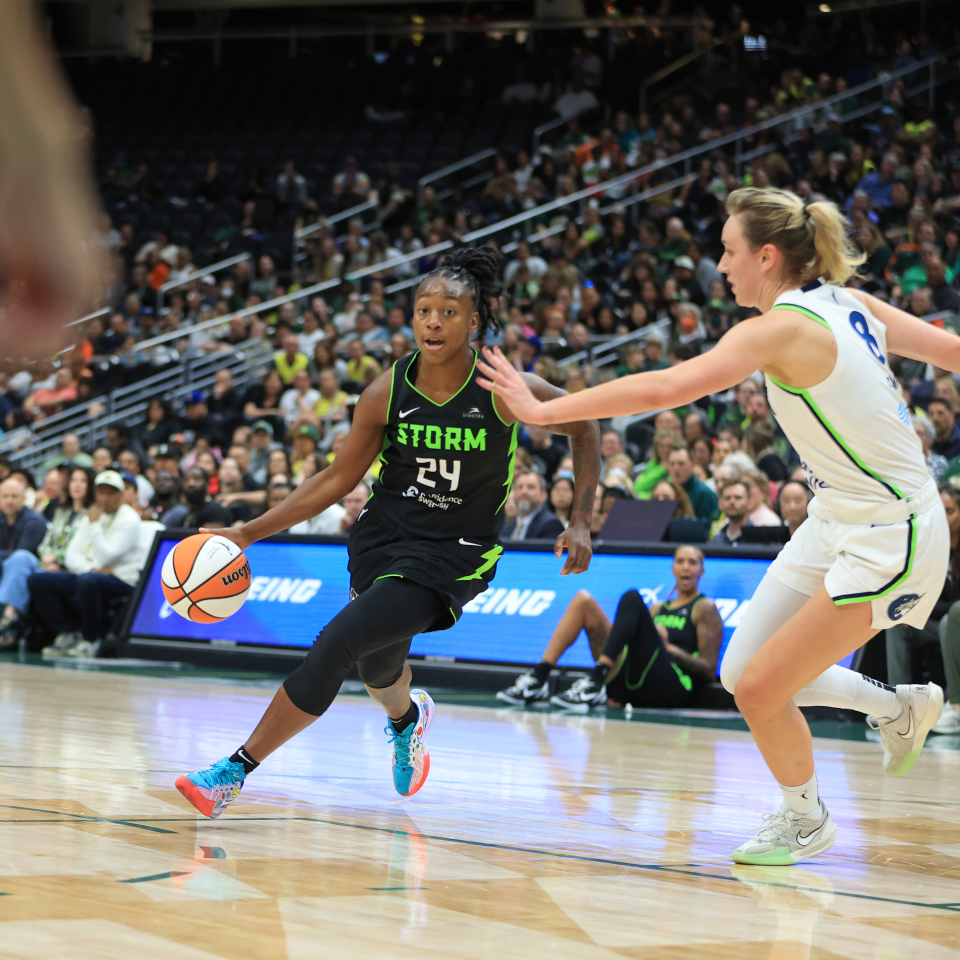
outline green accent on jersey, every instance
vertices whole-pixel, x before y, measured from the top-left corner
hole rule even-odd
[[[438,403],[419,391],[409,378],[409,371],[415,362],[421,351],[417,350],[413,356],[413,358],[407,366],[405,374],[405,378],[406,382],[415,392],[435,406],[440,407],[445,406],[457,397],[472,382],[477,360],[477,354],[474,349],[473,365],[464,383],[456,393],[442,403]]]
[[[493,409],[497,416],[505,425],[510,426],[503,418],[499,411],[496,403],[496,399],[495,394],[491,391],[491,398]]]
[[[668,629],[672,628],[677,630],[681,630],[686,626],[687,620],[687,616],[678,616],[674,614],[665,614],[661,613],[656,615],[653,619],[655,624],[659,624]]]
[[[504,485],[506,490],[503,500],[498,508],[498,512],[503,508],[511,490],[514,474],[515,466],[516,452],[518,445],[518,430],[519,422],[514,422],[512,431],[511,442],[508,453],[509,459],[507,477]]]
[[[829,324],[825,319],[806,308],[797,305],[785,304],[775,304],[772,309],[775,310],[790,310],[801,314],[821,324],[829,330],[831,329]]]
[[[872,594],[868,593],[834,600],[835,605],[843,605],[883,598],[896,590],[910,578],[912,571],[916,554],[917,525],[910,518],[909,524],[910,532],[907,563],[899,576],[891,583],[881,590]]]
[[[483,551],[496,543],[505,501],[504,483],[508,478],[515,449],[515,426],[505,426],[492,409],[491,395],[469,377],[458,394],[442,404],[435,403],[410,385],[415,378],[408,370],[420,357],[414,353],[397,361],[392,382],[392,395],[380,458],[382,470],[373,487],[375,495],[372,511],[400,530],[406,539],[456,539],[463,536],[483,543]]]
[[[682,671],[680,667],[674,662],[671,664],[679,679],[681,684],[688,692],[692,690],[693,684],[692,678]]]
[[[382,575],[376,578],[373,582],[377,582],[379,580],[393,577],[398,578],[403,578],[403,574],[389,574],[385,575]]]
[[[793,395],[802,397],[814,415],[848,456],[862,471],[892,492],[899,498],[903,499],[905,495],[898,487],[884,480],[876,472],[869,468],[840,435],[823,413],[807,389],[791,387],[768,375],[768,379],[781,389]]]
[[[482,574],[493,567],[503,553],[503,547],[498,545],[480,556],[487,562],[480,565],[473,574],[459,578],[458,581],[463,581],[477,579],[482,579]]]
[[[466,452],[472,450],[486,451],[486,428],[477,429],[453,427],[442,428],[436,425],[428,425],[410,422],[397,425],[397,442],[403,445],[418,448],[422,446],[434,450],[449,450]]]
[[[380,451],[378,452],[377,457],[383,465],[381,469],[381,475],[386,467],[387,461],[384,455],[391,444],[385,425],[384,436]],[[395,363],[391,371],[390,385],[390,392],[388,401],[387,416],[388,423],[390,414],[392,409],[392,405],[397,365]]]
[[[660,654],[663,648],[659,646],[648,662],[639,679],[636,684],[631,684],[629,677],[625,672],[624,679],[624,683],[628,690],[637,690],[642,686],[650,670]],[[625,645],[624,651],[623,662],[626,663],[628,652],[628,646]]]

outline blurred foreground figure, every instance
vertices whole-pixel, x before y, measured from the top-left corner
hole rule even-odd
[[[88,171],[82,117],[33,21],[27,0],[0,1],[0,357],[51,357],[80,332],[65,326],[94,308],[102,277],[101,249],[96,240],[96,205]]]

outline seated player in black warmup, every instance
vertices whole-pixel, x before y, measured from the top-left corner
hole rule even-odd
[[[637,590],[628,590],[620,599],[613,625],[591,594],[583,590],[574,597],[557,626],[539,664],[519,678],[512,687],[497,693],[498,698],[517,705],[548,701],[567,708],[584,711],[601,705],[673,708],[684,707],[690,700],[697,685],[715,680],[724,625],[714,602],[700,594],[699,584],[704,572],[703,552],[692,546],[679,546],[675,552],[672,572],[677,581],[670,595],[676,598],[647,608]],[[590,675],[579,679],[564,693],[550,697],[547,678],[562,654],[576,641],[582,629],[586,632],[596,666]]]
[[[412,320],[418,351],[400,360],[365,389],[356,406],[352,429],[332,466],[310,478],[265,515],[238,527],[215,531],[244,549],[254,542],[317,515],[352,491],[378,456],[382,466],[370,500],[351,529],[349,543],[350,603],[324,628],[302,662],[277,693],[254,732],[233,755],[177,780],[177,788],[205,815],[214,818],[237,796],[246,776],[272,752],[324,714],[354,662],[370,695],[382,705],[391,719],[385,730],[394,745],[393,774],[397,792],[409,797],[423,785],[431,764],[422,740],[434,716],[434,702],[424,690],[411,690],[411,670],[406,660],[414,634],[450,628],[459,620],[463,606],[488,587],[502,551],[498,538],[513,472],[519,425],[507,406],[476,383],[474,338],[481,341],[497,322],[490,302],[500,294],[497,259],[488,248],[456,250],[419,285]],[[562,574],[584,572],[591,559],[589,524],[600,465],[598,424],[591,421],[551,427],[570,436],[576,476],[574,507],[569,526],[556,540],[556,556],[568,550]],[[534,393],[546,399],[564,394],[536,376],[524,375]]]

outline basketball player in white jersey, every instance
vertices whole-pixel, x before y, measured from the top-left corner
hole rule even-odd
[[[669,369],[633,375],[560,399],[538,402],[499,351],[486,351],[485,386],[503,396],[521,421],[538,424],[617,416],[680,406],[736,385],[758,368],[766,375],[769,400],[778,422],[801,457],[814,495],[807,520],[771,565],[731,641],[721,666],[721,680],[732,693],[784,795],[780,811],[766,816],[763,829],[731,854],[738,863],[787,865],[827,851],[833,843],[836,830],[818,793],[810,731],[797,706],[822,704],[871,714],[883,740],[885,773],[899,777],[913,765],[942,708],[943,692],[936,684],[888,687],[834,664],[895,622],[923,626],[940,594],[948,562],[949,536],[944,511],[887,360],[887,351],[960,372],[960,339],[859,291],[842,288],[861,260],[851,249],[844,219],[831,202],[802,203],[795,195],[779,190],[740,189],[729,195],[720,269],[731,283],[738,305],[759,308],[763,314],[735,325],[712,351]]]

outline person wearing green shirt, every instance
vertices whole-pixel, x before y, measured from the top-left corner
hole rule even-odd
[[[646,500],[650,499],[658,482],[668,476],[667,461],[672,451],[684,448],[683,440],[678,432],[671,430],[659,430],[655,433],[651,446],[652,454],[644,469],[636,478],[634,482],[634,492],[639,499]]]
[[[753,379],[749,378],[740,383],[736,389],[735,400],[720,417],[716,427],[718,432],[730,426],[735,426],[742,430],[747,416],[746,412],[750,398],[758,392],[757,384]]]

